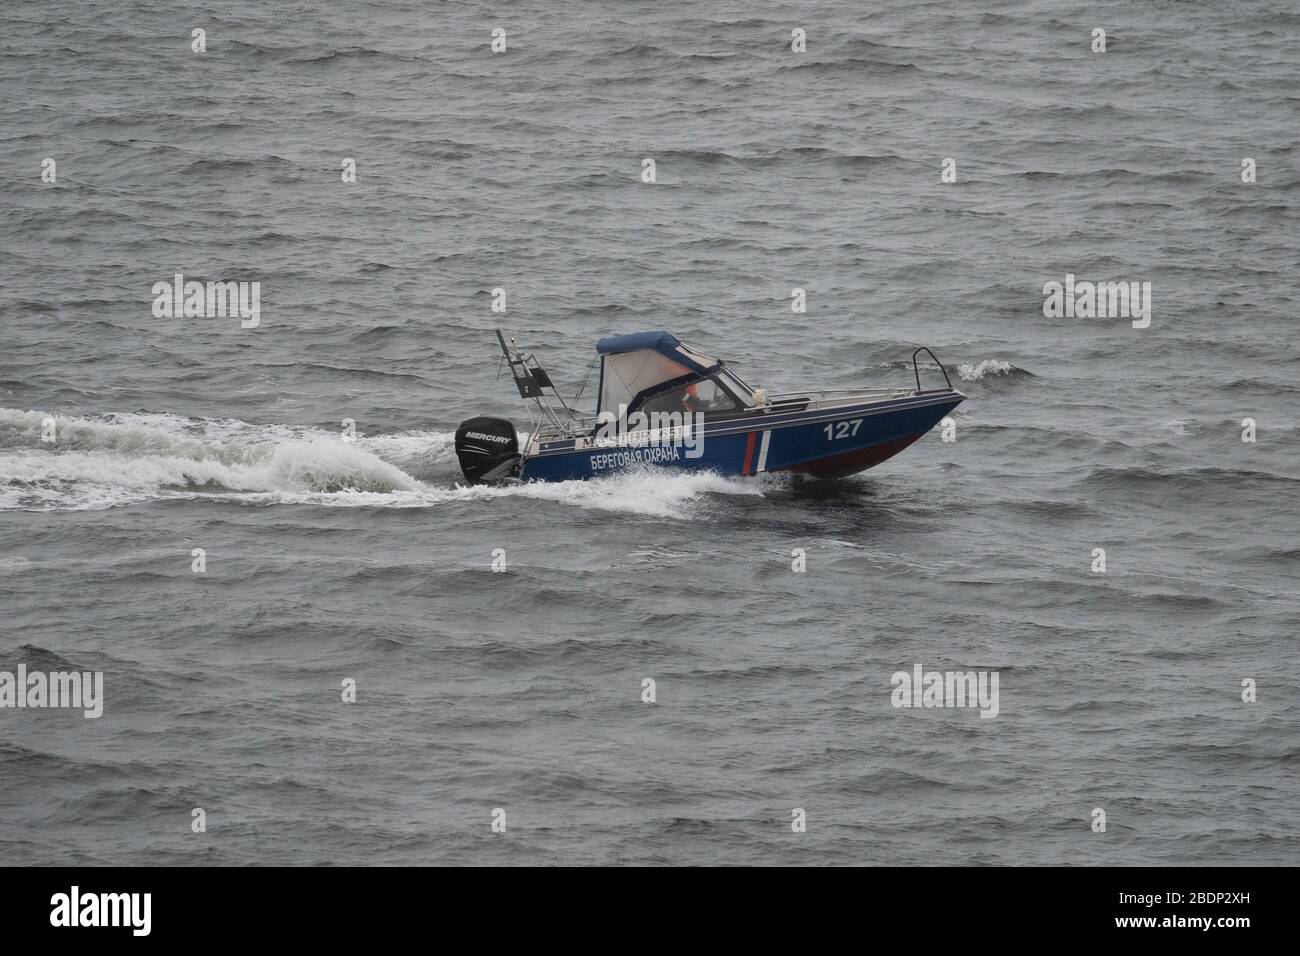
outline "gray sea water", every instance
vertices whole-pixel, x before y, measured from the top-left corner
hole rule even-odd
[[[557,3],[97,3],[5,4],[0,32],[0,671],[103,671],[104,713],[0,708],[0,862],[49,863],[1295,864],[1300,861],[1300,704],[1296,281],[1300,255],[1300,16],[1291,0],[1244,2]],[[573,395],[603,334],[667,328],[770,390],[908,383],[912,348],[931,345],[965,394],[953,443],[934,433],[874,471],[829,484],[635,472],[594,482],[463,488],[450,443],[457,422],[480,412],[526,420],[496,361],[495,327],[512,332]],[[890,675],[915,667],[999,672],[1000,711],[893,708]],[[152,286],[180,272],[190,279],[260,281],[261,320],[154,317]],[[1152,282],[1152,322],[1044,316],[1044,284],[1066,278]],[[507,313],[491,312],[492,289],[507,289]],[[794,287],[807,289],[807,313],[791,312]]]

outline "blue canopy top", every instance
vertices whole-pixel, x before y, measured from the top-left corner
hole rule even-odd
[[[666,331],[647,331],[641,332],[609,336],[599,339],[596,345],[597,352],[602,355],[651,350],[659,353],[675,361],[700,374],[704,374],[713,370],[718,363],[686,347],[673,335]],[[707,360],[702,363],[699,359]]]
[[[664,392],[696,382],[722,369],[722,362],[694,350],[666,331],[647,331],[601,338],[595,346],[602,358],[599,411],[610,410],[623,406],[634,412],[648,399]]]
[[[681,344],[675,336],[665,331],[647,331],[641,332],[609,336],[599,339],[596,345],[597,352],[603,354],[652,349],[658,350],[661,343],[669,349]]]

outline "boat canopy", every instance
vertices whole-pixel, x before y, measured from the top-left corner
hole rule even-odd
[[[693,350],[667,331],[650,331],[602,338],[595,347],[602,358],[600,394],[598,412],[607,411],[617,414],[620,406],[626,406],[627,412],[636,411],[646,400],[664,392],[700,381],[722,370],[723,362]]]

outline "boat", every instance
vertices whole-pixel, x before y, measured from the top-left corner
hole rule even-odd
[[[497,331],[497,338],[520,395],[530,413],[530,428],[521,434],[508,419],[481,415],[462,422],[455,433],[455,452],[468,483],[583,480],[644,465],[710,471],[730,477],[786,473],[821,479],[841,478],[875,466],[901,452],[937,425],[964,400],[931,350],[921,346],[912,355],[915,387],[814,390],[774,395],[748,386],[726,363],[689,346],[667,331],[649,331],[603,337],[595,344],[600,369],[595,415],[582,415],[565,402],[534,354],[522,351]],[[918,356],[926,353],[943,374],[945,387],[922,388]]]

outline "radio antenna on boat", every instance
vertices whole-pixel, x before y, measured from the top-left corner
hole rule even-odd
[[[520,395],[526,402],[533,401],[551,424],[560,427],[564,423],[551,405],[543,389],[549,388],[571,420],[579,417],[569,408],[546,372],[532,353],[524,354],[516,347],[513,336],[508,346],[500,329],[495,331],[505,359],[508,364]]]

